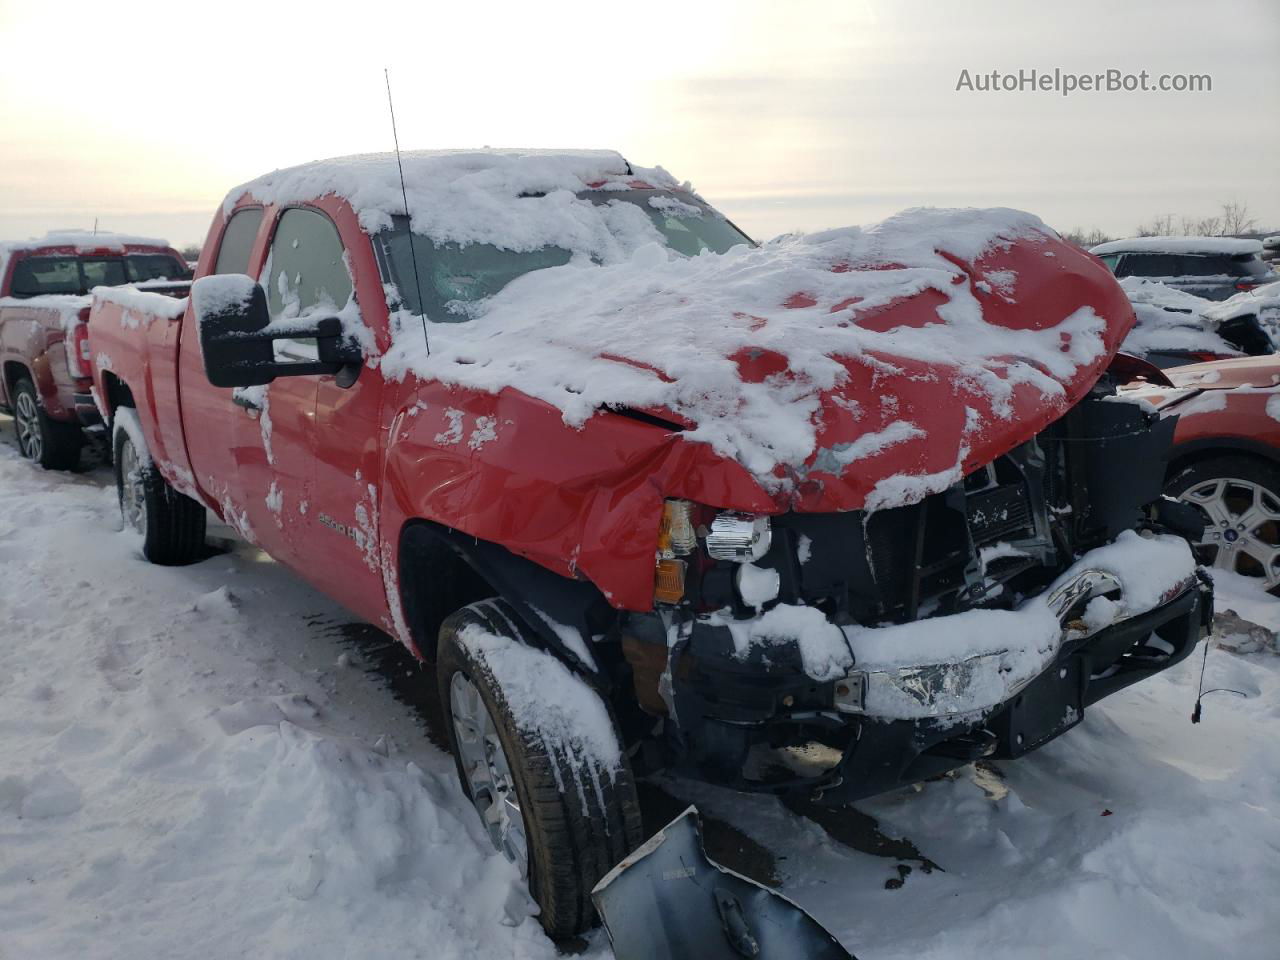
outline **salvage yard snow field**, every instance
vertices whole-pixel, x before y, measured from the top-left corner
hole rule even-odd
[[[428,741],[418,716],[369,675],[338,629],[350,617],[247,545],[184,569],[148,566],[120,522],[106,470],[71,476],[32,469],[8,444],[12,424],[4,420],[0,465],[0,952],[3,959],[283,957],[554,958],[512,865],[490,848],[473,809],[456,785],[450,758]],[[1090,709],[1083,724],[1028,758],[977,768],[856,804],[889,837],[908,839],[936,869],[926,873],[918,859],[900,886],[899,861],[852,850],[775,800],[675,783],[706,815],[727,821],[774,854],[783,888],[863,960],[1127,957],[1275,959],[1280,946],[1280,655],[1212,649],[1204,685],[1242,691],[1208,696],[1201,725],[1190,724],[1202,653]],[[1221,584],[1217,607],[1280,629],[1280,604],[1234,579]],[[587,958],[611,956],[599,931],[585,948]]]

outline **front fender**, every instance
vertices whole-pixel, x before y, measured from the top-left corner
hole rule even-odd
[[[652,610],[654,562],[663,497],[683,497],[722,507],[771,513],[778,509],[742,466],[716,455],[707,444],[683,442],[678,432],[653,423],[609,413],[598,414],[578,429],[567,426],[556,408],[509,389],[493,395],[422,383],[392,421],[385,462],[384,506],[387,528],[398,532],[407,521],[421,519],[495,545],[563,578],[589,580],[615,609]]]

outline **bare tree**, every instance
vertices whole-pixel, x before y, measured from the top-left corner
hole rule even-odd
[[[1221,226],[1221,217],[1214,216],[1210,217],[1195,218],[1183,215],[1180,220],[1180,235],[1193,236],[1215,236],[1219,234]]]
[[[1087,250],[1092,247],[1113,239],[1099,228],[1095,226],[1086,231],[1080,227],[1076,227],[1069,231],[1061,232],[1060,236],[1065,240]]]
[[[1174,235],[1174,215],[1170,213],[1154,217],[1150,224],[1144,224],[1139,226],[1136,231],[1136,235],[1140,237]]]
[[[1250,233],[1254,230],[1257,222],[1255,218],[1249,216],[1247,204],[1234,202],[1221,204],[1222,214],[1222,232],[1226,235],[1236,235]]]

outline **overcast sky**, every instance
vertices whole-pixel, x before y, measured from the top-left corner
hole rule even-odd
[[[1280,4],[1277,0],[1028,2],[781,2],[507,3],[276,3],[230,0],[201,4],[0,1],[0,239],[19,239],[63,227],[92,227],[163,235],[179,244],[202,241],[215,205],[230,187],[274,168],[323,157],[391,148],[382,67],[391,67],[402,147],[524,146],[614,147],[641,165],[661,164],[700,191],[755,236],[873,221],[910,205],[1006,205],[1031,210],[1059,229],[1096,226],[1120,236],[1157,214],[1208,216],[1224,201],[1245,202],[1263,227],[1280,227]],[[1209,74],[1212,92],[1057,93],[956,91],[961,74],[1021,69]]]

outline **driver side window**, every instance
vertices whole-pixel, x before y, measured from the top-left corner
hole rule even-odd
[[[325,215],[311,209],[293,208],[285,211],[278,221],[263,279],[270,321],[274,324],[317,313],[335,315],[347,305],[353,293],[352,280],[344,258],[344,250],[337,228]],[[315,339],[285,339],[276,341],[277,357],[282,360],[316,360]]]

